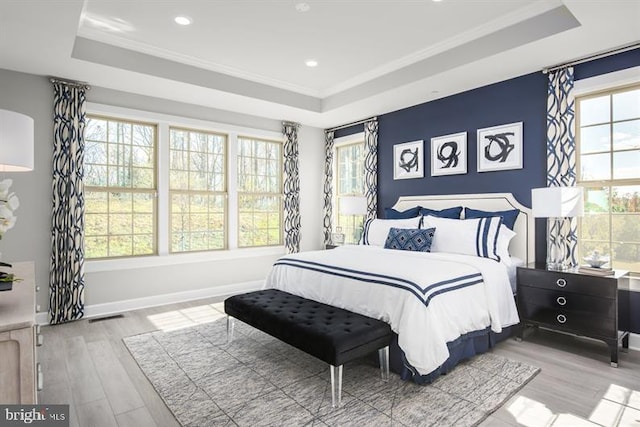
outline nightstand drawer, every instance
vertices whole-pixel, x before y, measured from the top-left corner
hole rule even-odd
[[[574,311],[585,313],[591,313],[594,317],[610,319],[615,319],[616,315],[616,304],[614,299],[611,299],[579,294],[569,292],[537,288],[526,286],[519,286],[517,297],[519,303],[527,300],[527,304],[534,304],[538,306],[568,311]]]
[[[518,284],[532,287],[569,292],[577,293],[605,298],[615,299],[617,295],[617,280],[611,277],[603,277],[580,275],[564,272],[518,268],[517,273],[517,278]]]
[[[534,322],[544,326],[548,326],[554,329],[562,330],[580,335],[585,335],[593,337],[598,337],[609,338],[617,336],[616,323],[615,318],[604,318],[600,316],[596,316],[591,313],[558,309],[539,304],[526,300],[522,300],[519,305],[521,316],[526,319],[529,323]]]

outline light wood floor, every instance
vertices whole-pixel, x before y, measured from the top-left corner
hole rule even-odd
[[[138,427],[155,426],[179,426],[125,347],[121,338],[163,328],[186,325],[208,321],[222,316],[220,299],[209,299],[145,309],[126,313],[123,318],[92,322],[85,320],[44,328],[45,344],[39,348],[38,357],[44,368],[44,389],[39,394],[39,403],[67,403],[71,405],[71,426],[87,427],[100,426]],[[521,342],[510,339],[499,344],[493,351],[504,356],[540,367],[542,371],[516,395],[485,421],[482,426],[551,426],[593,425],[578,423],[590,418],[602,425],[640,425],[640,411],[611,402],[617,400],[640,409],[640,352],[621,353],[619,369],[610,367],[607,347],[604,343],[538,330]]]

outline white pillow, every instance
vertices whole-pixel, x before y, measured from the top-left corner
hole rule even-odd
[[[512,265],[511,257],[509,251],[509,244],[512,238],[516,236],[516,233],[503,224],[500,227],[498,237],[496,253],[500,258],[502,263],[508,266]]]
[[[478,256],[492,259],[496,261],[500,261],[500,257],[497,250],[498,236],[502,222],[502,217],[487,217],[461,220],[436,217],[430,215],[424,217],[423,228],[435,227],[436,229],[432,243],[431,252],[444,252]]]
[[[365,222],[361,244],[365,245],[384,246],[389,232],[390,228],[411,228],[415,229],[420,228],[421,218],[419,215],[418,217],[405,219],[370,219]]]

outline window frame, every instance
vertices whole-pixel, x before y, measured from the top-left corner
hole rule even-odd
[[[275,131],[174,115],[90,102],[87,102],[87,114],[94,116],[106,116],[131,121],[157,124],[156,179],[156,255],[111,258],[86,259],[85,268],[86,273],[158,267],[192,263],[231,260],[265,256],[277,256],[284,255],[286,251],[284,245],[276,246],[238,248],[237,243],[237,207],[237,198],[235,177],[237,173],[237,135],[269,140],[284,141],[282,133]],[[228,134],[227,147],[227,240],[228,246],[226,250],[217,250],[197,252],[169,253],[169,209],[168,200],[169,182],[169,127],[183,127],[199,129],[214,133]],[[164,175],[162,171],[168,171]]]
[[[359,242],[349,242],[346,236],[346,231],[352,228],[352,224],[344,225],[340,224],[339,201],[340,197],[359,196],[366,196],[364,185],[364,177],[363,182],[362,193],[349,193],[341,194],[339,190],[340,183],[339,160],[339,150],[345,148],[356,145],[362,145],[363,158],[362,159],[364,172],[364,164],[366,153],[365,137],[364,132],[360,132],[354,134],[334,139],[333,156],[333,188],[332,193],[333,215],[332,222],[333,228],[332,232],[336,231],[337,227],[341,227],[343,235],[345,233],[345,244],[356,244]]]
[[[240,246],[240,239],[238,235],[237,244],[238,248],[244,249],[253,248],[276,247],[284,245],[284,140],[276,140],[263,138],[242,134],[237,136],[237,142],[236,146],[238,149],[241,139],[247,139],[263,141],[269,143],[277,143],[280,147],[279,170],[279,193],[271,192],[246,192],[236,189],[237,198],[239,199],[241,194],[247,194],[255,196],[263,196],[267,197],[276,195],[277,194],[280,200],[279,205],[280,218],[279,235],[279,242],[271,245],[245,246]],[[239,236],[240,212],[240,207],[238,202],[238,208],[236,211],[237,231]],[[236,165],[240,157],[240,156],[236,155],[235,159]],[[236,186],[238,183],[238,174],[236,174]]]
[[[152,252],[148,254],[111,256],[87,258],[88,261],[111,260],[118,260],[128,258],[150,257],[158,255],[158,205],[157,201],[158,191],[158,183],[159,131],[157,123],[151,121],[120,117],[116,115],[106,114],[95,114],[87,111],[86,118],[89,119],[104,120],[108,122],[124,123],[134,125],[150,126],[154,128],[154,136],[153,145],[154,149],[153,164],[153,188],[149,189],[130,187],[94,186],[92,185],[83,185],[83,191],[86,197],[87,192],[104,193],[108,197],[112,193],[149,194],[153,196],[152,235]],[[107,157],[105,166],[109,166],[109,154],[107,150]],[[109,144],[107,135],[106,143]],[[132,233],[132,238],[136,235]],[[109,179],[107,175],[107,184]]]
[[[168,231],[169,235],[168,250],[169,254],[178,254],[227,250],[229,246],[229,197],[228,193],[229,185],[228,183],[229,179],[229,159],[228,155],[229,149],[229,138],[228,134],[221,132],[216,132],[199,128],[169,125],[167,142],[169,146],[169,157],[171,150],[171,131],[175,130],[220,136],[224,138],[224,146],[223,150],[224,162],[224,169],[223,173],[224,179],[224,191],[192,190],[188,189],[184,190],[175,190],[171,189],[171,180],[170,176],[171,172],[170,159],[167,173],[169,174],[168,181],[169,181],[168,190]],[[171,244],[172,222],[172,213],[171,202],[173,194],[179,194],[192,195],[196,194],[209,195],[220,195],[223,197],[224,209],[223,244],[222,248],[182,251],[174,251]],[[189,154],[192,151],[188,150]]]
[[[632,82],[627,82],[623,84],[612,84],[592,90],[587,88],[580,90],[575,94],[576,140],[576,184],[585,189],[600,187],[608,189],[607,203],[609,208],[608,212],[594,215],[608,216],[608,240],[582,239],[582,222],[584,217],[580,217],[578,223],[578,254],[580,258],[587,256],[582,251],[583,241],[604,244],[609,247],[610,257],[614,246],[618,241],[613,238],[613,220],[616,215],[612,209],[612,188],[622,186],[640,186],[640,177],[634,178],[614,178],[614,154],[632,151],[638,152],[638,148],[633,148],[618,150],[614,150],[614,124],[638,120],[640,117],[615,121],[613,114],[613,95],[630,91],[640,90],[640,80]],[[605,122],[592,123],[584,127],[600,126],[605,124],[609,126],[609,132],[610,142],[608,150],[589,152],[585,155],[596,154],[609,154],[610,179],[602,179],[586,180],[582,179],[582,155],[581,132],[580,119],[581,115],[580,106],[580,101],[602,97],[606,95],[610,98],[609,107],[609,120]],[[625,243],[640,244],[640,242],[629,241]],[[640,271],[631,271],[635,275],[639,275]]]

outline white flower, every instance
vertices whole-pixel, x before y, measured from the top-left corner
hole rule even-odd
[[[8,207],[11,211],[15,211],[20,205],[18,197],[13,192],[8,198],[6,202]]]
[[[20,205],[18,197],[13,193],[9,193],[9,189],[12,184],[12,179],[7,179],[0,181],[0,240],[3,234],[8,230],[14,227],[18,217],[14,215],[14,212]]]
[[[9,193],[9,189],[12,184],[12,180],[10,179],[6,179],[1,181],[0,182],[0,199],[1,199],[5,200],[7,197]]]

